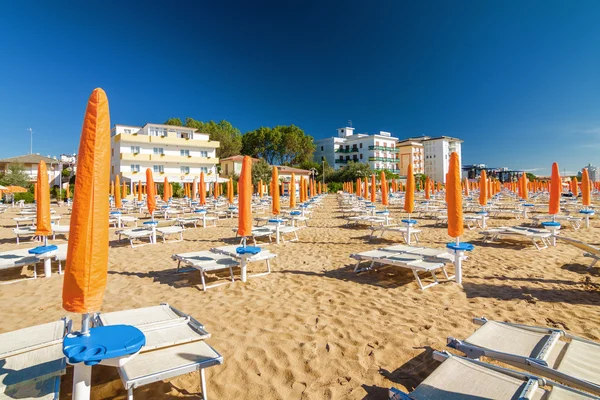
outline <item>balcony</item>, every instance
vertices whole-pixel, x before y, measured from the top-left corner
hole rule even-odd
[[[149,142],[156,145],[172,145],[186,147],[209,148],[219,148],[220,143],[217,141],[212,141],[200,140],[184,138],[179,138],[174,134],[170,133],[166,136],[149,136]]]
[[[396,173],[396,174],[400,173],[400,169],[396,169],[380,168],[376,168],[373,170],[377,171],[381,171],[384,170],[392,173]]]
[[[394,148],[382,146],[370,146],[369,145],[368,150],[374,151],[372,150],[386,151],[394,153],[398,153],[399,152],[399,148]]]
[[[152,154],[149,161],[166,163],[167,162],[172,162],[184,164],[215,164],[219,163],[219,158],[213,157],[182,156],[165,155],[157,154]]]
[[[115,143],[120,141],[130,143],[149,143],[150,141],[150,137],[146,135],[132,134],[119,134],[114,136]]]
[[[335,159],[335,163],[338,164],[346,164],[350,162],[351,160]]]
[[[359,148],[354,148],[345,149],[341,147],[335,150],[336,153],[355,153],[359,152]]]
[[[378,161],[385,162],[398,163],[399,161],[400,160],[395,158],[379,157],[370,157],[369,156],[368,161]]]
[[[130,153],[120,153],[120,159],[126,161],[142,162],[146,161],[150,161],[150,154]]]

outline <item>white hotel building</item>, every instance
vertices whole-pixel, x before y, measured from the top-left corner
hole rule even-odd
[[[381,131],[377,134],[370,135],[366,134],[355,134],[352,127],[338,128],[338,136],[317,140],[315,141],[316,149],[313,156],[315,161],[320,162],[324,156],[326,162],[337,170],[351,162],[359,162],[367,164],[374,170],[386,169],[399,174],[398,161],[399,163],[398,154],[399,150],[396,146],[397,138],[392,137],[390,133]]]
[[[457,138],[446,136],[433,137],[423,136],[422,137],[410,138],[406,140],[415,143],[422,143],[424,151],[424,174],[436,181],[446,183],[446,177],[449,167],[450,154],[455,151],[458,155],[460,164],[462,165],[461,145],[463,141]]]
[[[153,169],[153,179],[158,183],[163,182],[165,177],[171,182],[193,182],[194,178],[199,178],[201,172],[205,172],[205,179],[209,181],[216,178],[216,165],[220,161],[216,157],[216,150],[219,146],[219,142],[210,140],[208,134],[198,133],[196,129],[185,127],[148,123],[142,127],[123,125],[115,125],[111,132],[111,162],[110,179],[114,180],[118,173],[123,181],[129,183],[146,182],[146,168]]]

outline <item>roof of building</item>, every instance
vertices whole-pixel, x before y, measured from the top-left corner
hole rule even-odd
[[[463,142],[463,140],[456,138],[448,136],[442,135],[443,136],[433,137],[428,137],[425,139],[422,140],[426,141],[430,141],[443,139],[451,141],[454,141]]]
[[[38,164],[42,160],[47,163],[56,162],[57,160],[53,158],[48,157],[37,154],[29,154],[25,155],[17,156],[3,159],[0,159],[0,163],[17,163]]]
[[[193,132],[195,132],[198,130],[195,128],[188,127],[184,126],[170,125],[151,123],[146,123],[144,126],[144,127],[149,126],[153,126],[167,128],[177,128],[181,129],[190,130]]]
[[[279,169],[279,173],[290,173],[303,174],[310,174],[311,172],[310,170],[306,170],[287,166],[279,166],[275,166]]]
[[[220,161],[241,161],[239,162],[243,161],[244,155],[235,155],[225,158],[221,158]],[[260,159],[252,157],[251,156],[252,162],[256,162],[260,161]]]

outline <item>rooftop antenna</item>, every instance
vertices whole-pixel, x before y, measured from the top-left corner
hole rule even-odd
[[[352,120],[348,120],[348,123],[349,127],[352,127]]]
[[[28,130],[30,133],[30,150],[29,154],[33,154],[32,149],[32,135],[33,131],[32,128],[27,128],[29,129],[25,129]]]

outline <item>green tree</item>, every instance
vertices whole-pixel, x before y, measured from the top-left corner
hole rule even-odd
[[[170,118],[163,124],[167,125],[178,126],[183,126],[183,124],[180,118]]]
[[[272,172],[272,168],[264,159],[260,159],[260,160],[252,165],[252,181],[253,185],[257,185],[262,178],[263,184],[269,184],[271,181]]]
[[[11,185],[25,187],[29,186],[29,178],[27,174],[25,174],[23,165],[16,163],[14,164],[8,164],[8,172],[0,174],[0,185],[7,186]]]
[[[358,178],[364,179],[366,178],[370,179],[371,175],[374,173],[368,164],[357,162],[349,162],[347,165],[336,171],[330,175],[325,177],[326,182],[345,182],[354,181]]]
[[[186,118],[185,126],[197,129],[199,133],[204,133],[209,135],[210,140],[219,141],[220,145],[216,152],[216,156],[219,158],[225,158],[240,154],[242,147],[242,137],[239,129],[232,126],[232,124],[225,120],[218,122],[213,121],[205,122],[195,120],[191,118]]]
[[[305,134],[302,129],[294,125],[285,126],[280,125],[273,128],[267,127],[261,127],[253,131],[248,132],[242,136],[242,153],[248,155],[259,158],[264,158],[270,165],[297,165],[311,160],[315,147],[312,137]]]
[[[529,181],[533,181],[533,180],[537,179],[536,175],[535,175],[531,173],[526,173],[527,178]]]

